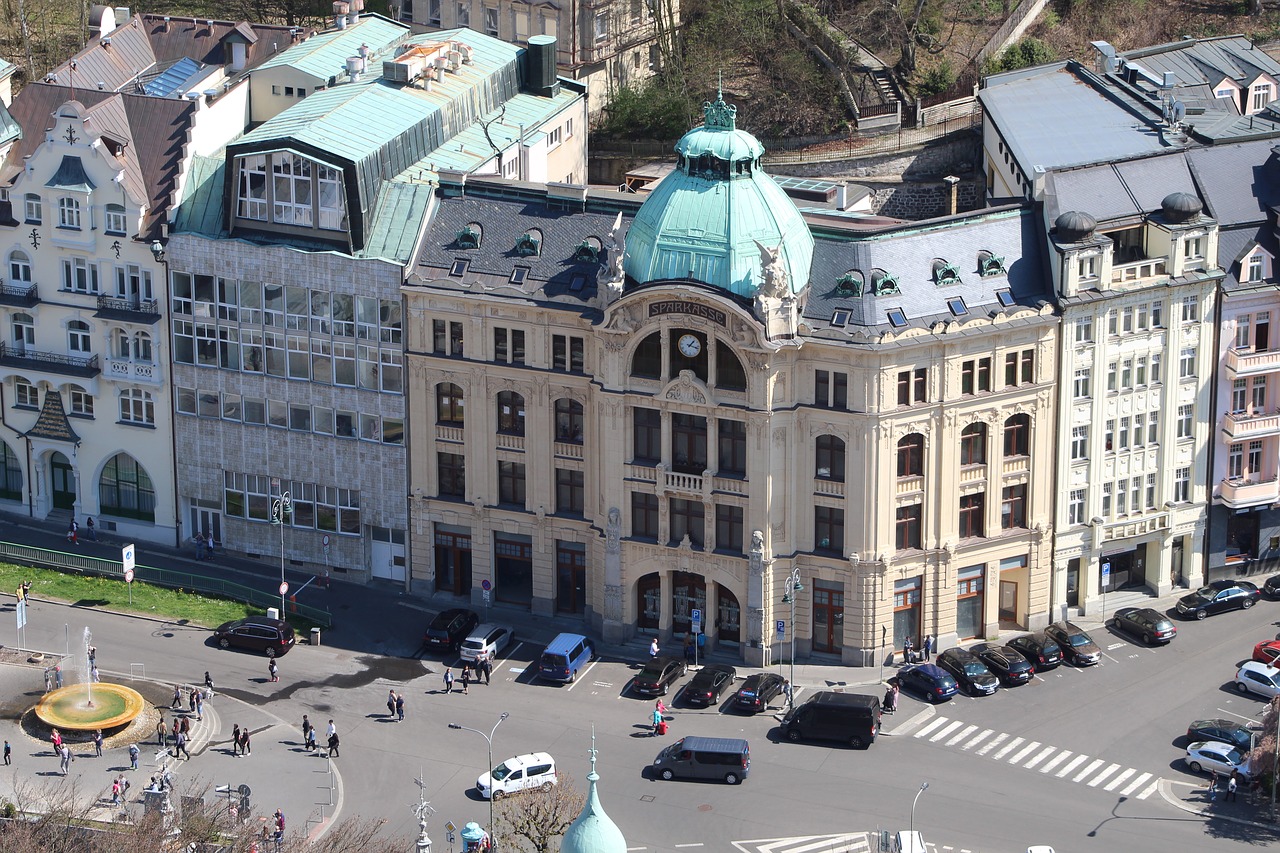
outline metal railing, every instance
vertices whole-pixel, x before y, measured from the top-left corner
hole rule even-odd
[[[97,299],[98,310],[109,310],[123,312],[147,314],[159,314],[158,303],[157,299],[141,300],[118,298],[100,295]]]
[[[39,300],[37,284],[20,283],[22,284],[0,284],[0,297],[25,305],[35,305]]]
[[[0,343],[0,360],[10,360],[29,363],[38,366],[48,366],[56,372],[68,369],[76,371],[77,375],[83,372],[89,375],[99,372],[99,358],[96,354],[88,357],[76,356],[59,353],[17,348],[8,343]]]
[[[263,608],[279,607],[280,595],[272,580],[264,578],[262,583],[271,589],[259,589],[219,578],[188,571],[137,565],[134,570],[136,580],[162,587],[211,594]],[[70,571],[123,581],[123,570],[119,562],[87,555],[50,550],[18,543],[0,542],[0,559],[26,565]],[[286,613],[301,617],[324,628],[332,627],[332,615],[328,610],[289,601]]]

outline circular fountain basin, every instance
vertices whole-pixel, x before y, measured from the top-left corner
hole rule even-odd
[[[61,729],[78,730],[110,729],[125,725],[137,717],[144,707],[143,697],[135,690],[121,685],[109,683],[93,683],[92,688],[92,706],[89,705],[89,685],[82,684],[63,687],[47,693],[35,706],[35,714],[47,725]]]

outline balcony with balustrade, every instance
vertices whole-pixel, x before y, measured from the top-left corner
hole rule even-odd
[[[158,322],[161,317],[158,301],[154,299],[146,300],[118,298],[100,295],[97,298],[97,310],[94,317],[103,319],[152,325]]]
[[[20,348],[8,342],[0,343],[0,365],[26,371],[41,372],[64,376],[72,376],[82,378],[94,378],[101,373],[99,358],[96,354],[91,356],[80,356],[35,350],[29,347]]]
[[[1113,265],[1111,279],[1112,285],[1145,283],[1160,278],[1167,277],[1166,268],[1166,258],[1145,259],[1134,262]]]
[[[1224,505],[1233,509],[1238,509],[1274,503],[1280,500],[1280,479],[1273,477],[1266,479],[1249,477],[1223,479],[1219,485],[1219,501]]]
[[[139,362],[120,359],[108,359],[104,361],[103,374],[105,378],[114,380],[145,384],[159,385],[163,383],[164,377],[162,366],[148,362]]]
[[[1222,431],[1226,440],[1234,442],[1280,436],[1280,412],[1274,411],[1247,410],[1225,414],[1223,419]]]
[[[40,301],[37,285],[23,282],[0,284],[0,305],[27,308],[32,307]]]
[[[1280,349],[1276,350],[1252,351],[1233,347],[1228,350],[1225,363],[1226,372],[1231,379],[1259,376],[1274,372],[1280,372]]]

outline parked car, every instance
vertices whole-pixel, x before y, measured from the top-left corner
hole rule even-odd
[[[1242,693],[1253,693],[1270,699],[1280,693],[1280,668],[1255,661],[1248,661],[1241,665],[1236,675],[1235,684],[1238,691]]]
[[[424,646],[430,649],[441,651],[455,651],[459,649],[463,641],[479,623],[479,618],[475,612],[459,608],[452,608],[441,612],[429,623],[424,635]]]
[[[970,652],[977,656],[1001,681],[1006,686],[1014,686],[1027,683],[1034,674],[1034,667],[1023,655],[1011,646],[991,643],[984,643],[971,647]]]
[[[538,676],[543,679],[564,683],[573,683],[579,670],[587,666],[595,656],[595,648],[592,640],[582,635],[566,632],[558,635],[544,649],[539,658]]]
[[[1262,589],[1262,593],[1268,597],[1273,599],[1280,598],[1280,573],[1267,578],[1264,583]]]
[[[937,665],[951,674],[956,680],[958,685],[962,686],[974,695],[991,695],[999,688],[999,680],[978,657],[963,648],[950,648],[937,655]]]
[[[283,656],[295,645],[296,639],[293,628],[282,620],[254,616],[228,622],[215,629],[213,636],[218,645],[224,649],[233,647],[262,652],[269,657]]]
[[[684,688],[680,696],[690,705],[705,706],[718,703],[721,695],[725,688],[733,684],[736,678],[736,671],[733,666],[722,664],[713,664],[704,666]]]
[[[1186,752],[1187,767],[1193,772],[1198,773],[1214,770],[1229,777],[1234,770],[1245,778],[1249,777],[1246,755],[1237,747],[1224,743],[1208,741],[1194,743],[1188,746]]]
[[[1280,658],[1280,640],[1270,640],[1257,643],[1253,649],[1252,660],[1257,661],[1271,665],[1275,665],[1277,658]]]
[[[1242,724],[1226,719],[1204,719],[1191,722],[1187,730],[1187,736],[1190,742],[1211,741],[1232,745],[1244,751],[1252,749],[1254,732]]]
[[[1062,651],[1063,658],[1077,666],[1091,666],[1101,661],[1101,650],[1086,632],[1070,622],[1064,621],[1051,624],[1045,630],[1045,634],[1056,642]]]
[[[476,626],[462,643],[460,651],[462,660],[474,662],[481,653],[487,654],[491,660],[495,660],[500,653],[510,644],[514,637],[514,631],[508,626],[487,623]]]
[[[1179,599],[1176,608],[1178,613],[1185,618],[1203,619],[1208,616],[1235,609],[1249,609],[1260,599],[1261,594],[1257,586],[1251,582],[1238,580],[1219,580],[1211,583]]]
[[[756,712],[766,709],[771,701],[775,699],[783,690],[785,679],[776,673],[757,673],[748,677],[735,694],[733,702],[736,709]]]
[[[651,695],[665,695],[674,681],[685,674],[688,664],[682,659],[667,657],[657,657],[649,660],[632,681],[632,690],[638,694]]]
[[[1062,662],[1062,651],[1055,641],[1046,636],[1044,632],[1035,632],[1023,636],[1017,637],[1009,641],[1008,645],[1021,654],[1030,662],[1037,673],[1050,670],[1057,667]]]
[[[897,676],[901,688],[917,692],[928,702],[935,703],[947,700],[954,696],[959,690],[956,680],[947,672],[934,664],[921,664],[900,669]]]
[[[791,742],[797,742],[805,739],[834,741],[846,744],[856,749],[869,747],[874,742],[880,729],[882,710],[879,698],[864,694],[818,691],[802,704],[788,711],[782,719],[780,727],[781,735]]]
[[[489,772],[482,774],[477,780],[476,789],[482,798],[500,800],[506,795],[535,788],[548,792],[558,781],[554,760],[548,753],[540,752],[513,757],[496,766]]]
[[[1109,624],[1116,629],[1135,637],[1139,637],[1146,645],[1167,644],[1178,634],[1176,628],[1166,616],[1153,608],[1124,607],[1116,610]]]

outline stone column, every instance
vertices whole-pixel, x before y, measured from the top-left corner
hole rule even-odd
[[[616,507],[609,507],[605,532],[604,571],[604,619],[602,632],[605,642],[620,643],[626,639],[627,627],[623,622],[622,613],[623,596],[620,541],[621,523],[620,510]]]
[[[752,533],[752,544],[748,559],[748,571],[746,613],[746,630],[743,644],[743,658],[746,663],[756,666],[768,666],[770,662],[769,648],[765,636],[765,617],[766,586],[771,570],[773,559],[766,558],[764,534],[759,529]]]
[[[670,641],[673,621],[672,616],[672,573],[667,570],[659,572],[660,582],[660,589],[659,593],[660,609],[659,623],[657,632],[663,643]]]

